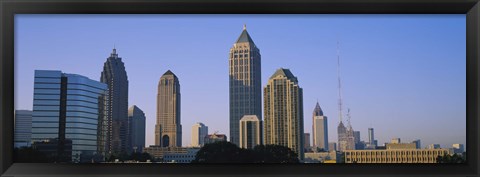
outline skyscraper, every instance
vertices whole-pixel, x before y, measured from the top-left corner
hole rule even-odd
[[[131,145],[133,152],[142,152],[144,147],[145,147],[145,134],[146,134],[145,130],[146,122],[146,118],[144,112],[139,108],[135,105],[134,105],[129,108],[128,113],[130,133]]]
[[[372,128],[368,128],[368,132],[369,144],[372,146],[378,146],[374,144],[374,139],[375,141],[374,136],[374,129]]]
[[[128,79],[124,64],[114,48],[110,56],[104,64],[103,70],[101,73],[100,81],[108,85],[108,91],[101,101],[104,106],[102,110],[104,115],[103,119],[101,121],[99,126],[101,126],[99,143],[107,154],[117,154],[123,152],[132,152],[131,147],[128,123]]]
[[[244,27],[242,33],[234,44],[229,53],[229,111],[230,119],[229,117],[230,131],[230,142],[239,145],[239,120],[245,115],[256,115],[261,122],[261,111],[262,107],[261,102],[261,58],[260,51],[257,47],[248,33],[245,26]]]
[[[310,140],[311,136],[310,138],[310,133],[304,133],[304,146],[305,152],[310,151],[311,147]]]
[[[191,146],[196,147],[202,147],[204,144],[205,146],[205,138],[208,134],[208,126],[206,126],[202,123],[200,122],[198,122],[192,126],[191,142]]]
[[[262,139],[261,141],[262,135],[262,127],[261,122],[256,115],[245,115],[240,121],[240,146],[241,148],[252,149],[257,145],[263,144],[262,143]]]
[[[287,69],[279,68],[270,78],[267,84],[264,88],[264,145],[272,144],[281,145],[289,148],[298,154],[299,159],[303,161],[304,155],[304,140],[303,133],[304,135],[303,122],[303,90],[299,87],[297,78]]]
[[[78,162],[82,160],[90,161],[91,157],[98,152],[97,145],[97,131],[100,115],[98,101],[101,95],[103,95],[107,89],[107,85],[80,75],[72,74],[66,74],[59,71],[36,70],[34,82],[34,94],[32,120],[32,142],[55,144],[58,148],[54,151],[59,161],[64,163],[65,157],[71,157],[73,162]],[[69,144],[70,148],[65,146]]]
[[[181,119],[180,115],[181,103],[180,84],[178,79],[176,75],[169,70],[161,76],[158,84],[157,105],[157,122],[155,128],[155,145],[163,147],[181,147],[182,143],[182,134]]]
[[[354,131],[354,137],[356,145],[358,143],[360,143],[361,139],[360,140],[361,135],[360,137],[360,131]]]
[[[421,143],[420,139],[418,139],[411,142],[416,144],[416,148],[419,149],[423,148],[421,147]]]
[[[319,105],[318,101],[315,108],[314,107],[313,116],[313,135],[314,147],[322,149],[328,151],[328,128],[327,117],[323,115],[323,112]]]
[[[15,147],[19,147],[30,146],[31,141],[32,129],[32,111],[30,110],[16,110],[15,113],[15,119],[14,140],[14,145]]]

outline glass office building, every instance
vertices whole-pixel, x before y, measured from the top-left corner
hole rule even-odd
[[[19,148],[22,147],[26,147],[30,146],[31,137],[32,119],[32,111],[30,110],[16,110],[15,113],[15,118],[14,139],[14,143],[15,147]]]
[[[63,155],[71,157],[71,162],[90,161],[97,151],[97,133],[99,118],[103,117],[99,112],[99,97],[106,92],[107,85],[80,75],[63,73],[60,71],[36,70],[34,82],[34,94],[32,120],[32,142],[58,142],[56,154],[59,158]],[[70,151],[70,147],[63,147],[71,142],[71,155],[66,150]]]

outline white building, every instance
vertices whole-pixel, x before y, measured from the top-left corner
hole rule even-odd
[[[191,146],[196,147],[202,147],[205,143],[205,138],[208,134],[208,126],[206,126],[202,123],[198,122],[192,126],[191,142]]]
[[[182,152],[166,152],[163,156],[163,162],[170,163],[190,163],[194,160],[195,160],[196,153],[201,149],[198,148],[185,148],[186,151]]]
[[[318,148],[329,151],[328,142],[328,128],[327,117],[323,115],[323,113],[317,101],[317,103],[313,113],[313,143],[315,148]]]

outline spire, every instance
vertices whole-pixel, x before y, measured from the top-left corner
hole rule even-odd
[[[115,45],[114,43],[114,47],[110,57],[117,58],[118,58],[118,53],[117,55]]]
[[[236,43],[246,42],[254,44],[253,40],[252,39],[248,33],[246,29],[246,25],[244,25],[243,28],[243,30],[241,34],[237,40]]]
[[[175,77],[175,74],[169,70],[167,71],[162,75],[174,75]]]
[[[317,100],[317,102],[313,112],[313,116],[323,116],[323,111],[320,106],[318,102]]]

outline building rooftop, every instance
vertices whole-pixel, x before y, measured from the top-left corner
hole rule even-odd
[[[246,28],[245,24],[243,30],[241,34],[237,40],[236,43],[246,42],[254,44],[253,40],[252,39],[248,33],[246,29]]]
[[[295,82],[297,82],[297,78],[293,75],[289,69],[288,69],[281,68],[277,69],[275,73],[269,78],[272,79],[278,76],[283,76],[288,78],[286,79],[293,80]]]
[[[323,112],[318,102],[318,100],[314,109],[314,113],[313,111],[314,116],[323,116]]]

